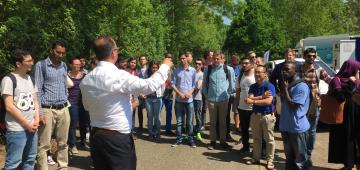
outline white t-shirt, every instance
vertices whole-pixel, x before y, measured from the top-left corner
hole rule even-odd
[[[252,84],[256,83],[254,75],[250,76],[246,76],[244,74],[241,78],[240,83],[239,85],[239,81],[236,81],[236,88],[240,88],[241,90],[240,95],[240,99],[239,103],[238,108],[242,110],[252,110],[252,104],[249,104],[251,105],[245,103],[244,100],[248,95],[249,89]]]
[[[35,109],[34,100],[33,96],[35,96],[37,91],[29,75],[26,76],[26,78],[13,74],[16,78],[17,87],[15,89],[15,94],[13,94],[13,85],[12,80],[8,77],[4,77],[2,81],[1,82],[1,92],[2,96],[7,95],[14,96],[14,105],[22,112],[24,117],[30,122],[33,122],[34,120]],[[7,130],[12,131],[24,131],[24,128],[17,122],[13,118],[8,112],[5,117],[6,124],[7,126]]]

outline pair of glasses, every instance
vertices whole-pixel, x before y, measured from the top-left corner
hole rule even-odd
[[[202,65],[202,63],[196,63],[196,65]]]
[[[248,62],[243,62],[242,65],[247,65],[251,63]]]

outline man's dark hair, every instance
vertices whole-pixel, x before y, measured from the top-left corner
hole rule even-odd
[[[16,62],[22,62],[24,61],[24,57],[28,55],[32,55],[29,52],[21,49],[17,49],[13,51],[12,54],[12,60],[15,67],[16,67]]]
[[[206,50],[208,51],[205,51],[203,58],[206,60],[212,51],[210,50]]]
[[[304,52],[304,56],[305,58],[307,54],[308,55],[310,53],[315,53],[316,55],[316,50],[313,48],[307,48]]]
[[[290,62],[286,62],[284,63],[284,67],[283,67],[284,69],[286,65],[291,65],[295,68],[293,69],[296,69],[296,63],[292,61]]]
[[[59,40],[54,40],[56,41],[53,41],[52,45],[52,49],[54,49],[58,46],[65,48],[66,48],[65,43],[63,41]]]
[[[196,61],[201,61],[203,65],[205,62],[205,60],[201,58],[196,58]]]
[[[179,59],[183,56],[185,56],[185,57],[187,56],[183,53],[180,53],[178,57]]]
[[[80,57],[74,57],[70,59],[69,63],[72,64],[73,64],[73,61],[76,60],[80,60]]]
[[[112,51],[116,48],[116,44],[114,38],[110,36],[102,36],[98,38],[95,41],[94,49],[96,56],[100,62],[104,60],[109,56],[111,55]]]
[[[171,53],[167,53],[163,56],[166,58],[172,58],[172,54]]]
[[[134,60],[136,61],[135,57],[131,57],[129,58],[128,58],[127,62],[129,63]]]
[[[257,65],[256,68],[261,67],[264,69],[265,73],[267,73],[267,67],[264,65]]]
[[[253,58],[249,56],[251,55],[247,55],[241,58],[241,62],[244,60],[250,60],[248,61],[252,64],[254,64],[252,59]]]

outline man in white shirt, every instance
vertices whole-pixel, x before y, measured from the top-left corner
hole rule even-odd
[[[134,143],[131,133],[132,121],[131,95],[148,94],[156,91],[163,84],[167,78],[169,69],[172,65],[171,59],[164,59],[163,63],[157,72],[147,79],[141,79],[123,70],[119,70],[114,64],[118,57],[119,50],[114,39],[109,36],[104,36],[95,40],[95,51],[96,55],[99,60],[97,67],[84,78],[80,85],[82,93],[84,107],[89,111],[92,129],[90,142],[91,146],[91,155],[95,169],[136,169],[136,155]]]
[[[243,70],[243,74],[239,75],[238,79],[236,82],[236,103],[238,103],[238,110],[240,117],[240,123],[242,134],[242,138],[241,136],[243,147],[240,151],[241,152],[249,152],[250,148],[249,141],[249,135],[250,117],[252,113],[252,105],[250,104],[246,104],[244,100],[245,99],[247,98],[250,86],[256,82],[255,80],[254,71],[254,63],[252,59],[253,57],[249,55],[241,59],[241,61]],[[253,54],[251,53],[249,52],[249,54]]]

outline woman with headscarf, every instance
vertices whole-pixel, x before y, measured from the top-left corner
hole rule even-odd
[[[336,125],[331,125],[330,131],[329,142],[329,147],[328,162],[333,163],[340,163],[344,164],[344,169],[352,169],[355,163],[359,169],[360,160],[359,156],[360,152],[360,107],[353,102],[351,98],[352,95],[355,90],[360,88],[359,72],[360,66],[360,62],[356,61],[349,60],[344,62],[340,70],[331,81],[329,85],[329,94],[335,97],[340,102],[346,101],[345,103],[343,115],[343,123]]]

